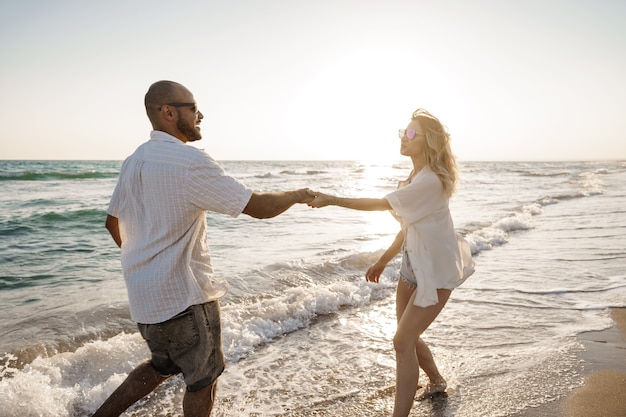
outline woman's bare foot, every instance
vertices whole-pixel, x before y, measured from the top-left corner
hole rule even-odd
[[[441,393],[445,393],[447,386],[447,382],[443,379],[442,379],[435,382],[431,382],[427,384],[425,388],[418,390],[416,398],[417,401],[421,401],[428,398],[431,398],[436,395]]]

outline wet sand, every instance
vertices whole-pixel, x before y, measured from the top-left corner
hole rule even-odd
[[[611,331],[590,333],[584,336],[586,351],[583,358],[593,372],[585,376],[585,384],[567,397],[562,406],[561,415],[565,417],[622,417],[626,416],[626,308],[612,310],[611,315],[616,324]]]
[[[531,410],[527,410],[514,417],[626,417],[626,307],[611,310],[611,316],[616,324],[611,328],[603,331],[583,333],[579,336],[584,345],[585,349],[581,354],[584,370],[584,385],[576,389],[563,400]]]
[[[528,409],[509,417],[626,417],[626,307],[611,310],[611,316],[616,324],[607,330],[584,333],[578,336],[585,347],[580,355],[584,384],[562,399],[534,408]],[[289,417],[313,417],[348,416],[370,417],[390,414],[393,404],[393,385],[385,389],[366,395],[350,395],[345,398],[331,399],[329,404],[323,401],[305,410],[300,410],[285,414]],[[436,417],[446,415],[446,397],[431,401],[427,404],[416,402],[411,415]]]

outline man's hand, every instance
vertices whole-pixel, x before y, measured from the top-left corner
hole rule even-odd
[[[315,198],[312,201],[308,202],[309,207],[318,208],[324,207],[328,205],[331,205],[333,200],[336,197],[319,192],[315,192],[314,194]]]
[[[271,218],[279,215],[294,205],[300,203],[308,203],[315,197],[315,193],[305,187],[304,189],[295,190],[283,192],[278,192],[260,193],[254,192],[245,208],[244,207],[243,213],[255,218],[262,219]]]
[[[314,200],[316,196],[316,193],[311,190],[307,188],[297,190],[299,199],[298,203],[307,204]]]

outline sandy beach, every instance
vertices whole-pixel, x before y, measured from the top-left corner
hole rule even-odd
[[[585,349],[581,354],[584,370],[584,385],[576,389],[563,400],[515,415],[518,417],[626,417],[626,308],[611,309],[611,316],[616,324],[611,328],[603,331],[583,333],[579,336],[584,345]]]
[[[591,373],[586,375],[584,386],[574,391],[571,395],[567,397],[562,406],[561,415],[567,417],[601,417],[626,417],[626,308],[612,309],[611,315],[616,324],[613,328],[604,332],[594,332],[584,335],[586,351],[583,355],[586,364],[591,369]]]

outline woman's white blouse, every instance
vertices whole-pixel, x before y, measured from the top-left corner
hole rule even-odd
[[[474,266],[469,245],[455,230],[448,206],[449,199],[443,189],[441,181],[431,169],[426,167],[417,173],[410,183],[399,188],[385,197],[393,209],[392,214],[400,223],[404,231],[406,248],[417,283],[417,291],[413,305],[425,307],[438,303],[437,289],[454,289],[474,273]]]

